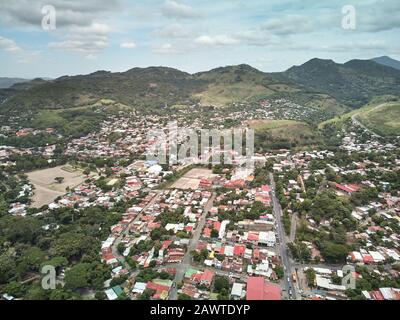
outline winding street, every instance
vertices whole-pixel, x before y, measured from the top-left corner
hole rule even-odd
[[[373,136],[375,136],[381,138],[383,137],[379,135],[374,132],[361,123],[358,119],[357,121],[357,115],[359,114],[356,114],[351,117],[351,118],[354,124],[355,124],[360,127],[361,127]]]
[[[357,119],[357,115],[358,117],[359,113],[353,115],[352,114],[351,120],[352,118],[353,123],[361,127],[372,135],[378,137],[378,138],[382,138],[383,137],[374,132],[370,129],[368,128]],[[383,103],[371,109],[370,111],[385,107],[386,106],[391,104],[389,103]]]

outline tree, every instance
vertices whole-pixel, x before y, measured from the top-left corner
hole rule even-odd
[[[178,296],[178,300],[191,300],[191,297],[189,295],[182,293],[181,292]]]
[[[61,256],[65,257],[70,261],[72,261],[81,258],[84,254],[96,256],[97,252],[97,246],[100,242],[95,238],[78,233],[74,232],[69,232],[63,234],[56,240],[51,244],[50,253],[56,256]]]
[[[86,263],[79,263],[66,272],[65,279],[65,284],[66,288],[73,290],[79,289],[80,288],[84,288],[89,286],[89,273],[91,268],[90,264]]]
[[[345,262],[349,250],[347,246],[343,244],[339,244],[328,241],[326,241],[322,243],[321,249],[321,253],[324,257],[327,262],[337,263],[341,262]]]
[[[113,170],[111,168],[108,167],[105,169],[105,173],[107,177],[111,177],[109,176],[113,175]]]
[[[120,285],[122,285],[128,278],[128,276],[126,275],[122,275],[120,276],[115,277],[111,280],[110,285],[110,287],[114,287]]]
[[[8,283],[6,287],[4,288],[4,292],[14,297],[18,298],[22,297],[25,293],[25,291],[24,286],[19,282],[13,281],[9,283]]]
[[[71,299],[72,295],[70,291],[66,291],[62,289],[58,288],[54,290],[51,290],[49,297],[49,300],[57,300],[59,301]]]
[[[151,260],[149,264],[150,269],[151,268],[154,268],[156,265],[156,260]]]
[[[284,270],[282,266],[276,266],[274,270],[276,275],[277,275],[278,279],[282,279],[284,276]]]
[[[18,271],[26,271],[24,272],[33,271],[39,271],[40,266],[44,262],[46,257],[46,253],[39,248],[37,247],[29,247],[21,251],[21,257],[18,261],[19,266]],[[23,266],[25,270],[21,270],[20,267]]]
[[[63,182],[65,178],[63,177],[56,177],[54,180],[58,183],[60,184],[63,183]]]
[[[124,243],[120,243],[117,245],[117,249],[119,253],[120,254],[122,255],[125,250],[125,245]]]
[[[311,257],[311,251],[304,242],[297,242],[295,243],[289,243],[288,246],[291,251],[293,257],[298,260],[301,261],[309,261]]]
[[[8,216],[1,220],[0,221],[0,226],[1,234],[9,241],[13,243],[19,242],[22,243],[32,244],[41,233],[42,231],[42,223],[36,219],[31,217],[24,217],[26,218]]]
[[[139,298],[139,300],[148,300],[155,294],[155,290],[151,289],[145,289]]]
[[[219,233],[216,229],[212,229],[211,232],[211,238],[218,238],[219,234]]]
[[[308,268],[305,273],[306,275],[307,282],[309,287],[311,287],[311,288],[315,286],[315,282],[316,274],[315,270],[312,268]]]
[[[229,285],[230,287],[229,280],[227,277],[220,276],[216,276],[215,278],[214,285],[214,291],[220,293],[225,289],[225,290],[229,290]]]
[[[104,291],[97,291],[95,295],[95,299],[98,300],[106,300],[107,297]]]
[[[46,290],[44,290],[41,286],[39,282],[38,284],[34,284],[29,290],[26,296],[26,299],[29,300],[48,300],[48,299],[50,292]]]
[[[221,262],[225,260],[225,255],[223,254],[216,254],[216,256],[217,260]]]

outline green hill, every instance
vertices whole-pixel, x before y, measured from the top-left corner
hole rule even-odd
[[[400,103],[396,104],[390,104],[382,105],[367,111],[363,112],[357,116],[358,120],[369,129],[378,134],[384,136],[400,136]]]
[[[0,89],[2,89],[9,88],[18,83],[28,82],[30,80],[19,78],[12,78],[0,77]]]
[[[2,108],[10,111],[21,108],[27,108],[31,110],[50,109],[64,109],[92,104],[103,98],[110,99],[129,105],[141,107],[158,107],[166,104],[187,103],[192,100],[192,94],[206,87],[203,81],[195,79],[192,75],[171,68],[153,67],[151,68],[135,68],[122,73],[115,73],[100,71],[87,75],[68,77],[62,77],[21,91],[9,98]]]
[[[303,122],[287,120],[254,120],[248,122],[249,127],[255,129],[255,147],[257,151],[273,149],[289,149],[291,148],[308,146],[312,147],[320,142],[320,138],[316,129]]]
[[[0,90],[0,113],[8,116],[26,114],[33,118],[45,110],[63,110],[96,104],[99,100],[108,99],[139,110],[168,110],[167,106],[195,104],[221,106],[226,106],[236,102],[257,102],[262,99],[272,99],[285,98],[301,105],[321,110],[330,118],[366,104],[375,96],[389,94],[398,95],[400,91],[400,71],[379,64],[372,61],[354,60],[342,65],[329,60],[314,59],[298,67],[293,67],[282,73],[265,73],[247,65],[229,66],[195,74],[191,74],[170,68],[161,67],[135,68],[119,73],[100,71],[88,75],[66,76],[53,80],[46,81],[39,79],[15,85],[11,88]]]
[[[355,118],[373,132],[383,136],[400,136],[400,98],[393,96],[383,96],[375,98],[368,104],[358,109],[353,110],[350,112],[336,117],[319,124],[317,128],[321,129],[328,124],[333,124],[340,129],[346,122],[352,118]]]
[[[391,67],[395,69],[400,70],[400,61],[393,59],[387,56],[384,56],[380,57],[372,59],[374,61],[378,63],[386,66]]]
[[[247,65],[239,65],[214,69],[210,71],[201,73],[195,75],[196,78],[206,81],[208,84],[205,90],[195,95],[203,105],[210,105],[223,106],[235,102],[247,102],[275,95],[279,93],[294,93],[300,91],[300,89],[288,84],[275,79],[264,73]]]
[[[280,78],[329,95],[345,105],[353,108],[357,108],[369,102],[374,96],[391,94],[398,95],[400,91],[400,71],[394,69],[377,63],[370,60],[352,60],[344,64],[338,64],[331,60],[313,59],[302,65],[293,67],[286,71],[277,75]]]

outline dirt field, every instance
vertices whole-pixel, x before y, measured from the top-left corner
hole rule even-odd
[[[65,171],[62,166],[52,168],[31,172],[27,174],[28,178],[35,187],[34,194],[32,201],[32,207],[40,208],[41,206],[46,205],[50,203],[59,196],[64,195],[67,187],[73,188],[81,184],[85,180],[85,176],[78,170],[74,171],[69,168]],[[60,184],[55,181],[55,177],[63,177],[64,181]]]
[[[208,169],[197,168],[191,170],[173,184],[170,188],[175,189],[173,188],[180,189],[197,189],[200,183],[200,180],[204,178],[210,178],[214,176],[215,176],[212,172],[212,171]]]

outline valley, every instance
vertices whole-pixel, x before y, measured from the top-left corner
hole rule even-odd
[[[265,73],[246,65],[217,68],[207,72],[190,74],[169,68],[136,68],[120,73],[101,71],[87,75],[21,83],[2,92],[7,98],[0,107],[0,240],[0,291],[3,298],[19,299],[176,300],[368,300],[378,293],[395,298],[400,286],[398,275],[400,260],[399,244],[400,194],[399,86],[400,72],[370,61],[351,61],[342,65],[329,61],[314,59],[280,74]],[[221,148],[222,144],[208,147],[205,154],[186,154],[182,159],[170,153],[175,143],[180,148],[188,141],[185,132],[199,133],[203,130],[232,133],[236,129],[255,131],[254,153],[250,155],[252,166],[243,166],[244,154]],[[60,287],[49,291],[44,290],[38,281],[42,264],[54,266]],[[354,268],[356,288],[346,287],[343,283],[345,267]],[[168,154],[165,162],[154,156],[157,145],[164,146]],[[211,162],[213,155],[223,159],[218,163]],[[170,132],[177,135],[177,141],[170,141]],[[263,288],[262,297],[253,288]]]

